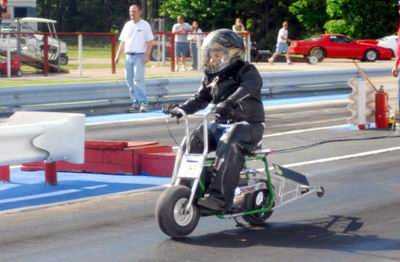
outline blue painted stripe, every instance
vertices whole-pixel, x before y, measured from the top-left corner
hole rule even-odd
[[[87,117],[85,122],[89,124],[104,123],[108,123],[125,121],[134,120],[140,120],[138,119],[144,120],[153,118],[157,118],[168,117],[160,110],[144,113],[119,114],[100,116]],[[348,95],[344,94],[342,95],[335,95],[315,96],[294,98],[268,99],[263,101],[264,106],[269,107],[267,106],[287,105],[291,105],[303,103],[320,102],[340,100],[344,99],[348,97]]]
[[[55,204],[60,202],[77,200],[85,198],[142,189],[168,184],[171,178],[159,177],[135,176],[119,175],[108,175],[81,173],[74,173],[58,172],[58,178],[59,184],[55,186],[51,186],[44,184],[44,171],[28,172],[24,172],[17,168],[11,169],[11,183],[7,184],[0,183],[0,211],[19,208],[24,208],[51,204]]]

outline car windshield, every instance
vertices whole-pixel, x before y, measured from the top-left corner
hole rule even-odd
[[[330,38],[331,41],[337,43],[351,43],[352,41],[352,39],[346,36],[338,35],[331,35]]]
[[[390,35],[392,36],[387,36],[377,39],[379,41],[388,41],[393,38],[393,39],[397,39],[397,36],[395,35]]]
[[[323,37],[320,35],[315,35],[310,38],[310,39],[316,41],[314,40],[319,40]]]
[[[34,32],[38,31],[34,29],[32,25],[28,24],[22,24],[21,27],[21,31],[24,32],[32,33],[33,32]]]

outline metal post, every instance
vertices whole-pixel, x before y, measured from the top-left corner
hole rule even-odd
[[[78,33],[78,64],[79,76],[82,77],[83,75],[83,53],[82,55],[83,47],[83,38],[81,33]]]
[[[111,47],[111,52],[112,68],[112,74],[116,74],[116,65],[115,61],[116,53],[116,49],[117,41],[116,36],[114,33],[111,37],[112,46]]]
[[[247,60],[250,64],[251,62],[251,47],[252,43],[251,42],[250,33],[247,33],[246,37],[247,43]]]
[[[49,58],[48,53],[49,49],[48,38],[48,34],[44,34],[44,46],[43,50],[44,54],[42,55],[44,55],[43,60],[44,58],[44,75],[47,76],[49,71]]]
[[[161,58],[162,46],[161,35],[157,34],[157,58],[155,59],[159,65],[160,61],[161,63]]]
[[[197,56],[197,68],[194,69],[196,70],[200,70],[201,68],[200,64],[201,58],[201,40],[202,34],[200,33],[196,33],[196,40]]]
[[[5,183],[10,182],[10,169],[8,165],[4,165],[6,166],[0,166],[0,181]]]
[[[358,105],[357,111],[358,115],[358,128],[362,130],[363,128],[364,130],[367,124],[366,113],[366,84],[363,78],[359,77],[358,78],[358,95],[357,99]]]
[[[174,72],[175,72],[175,35],[173,32],[171,35],[171,41],[170,39],[171,44],[170,48],[171,52],[170,51],[171,57],[171,71]]]
[[[161,57],[162,65],[165,65],[166,59],[165,53],[166,51],[166,38],[164,33],[162,33],[161,38]]]
[[[6,58],[7,62],[7,77],[10,78],[11,78],[11,58],[10,41],[10,36],[8,33],[6,37],[7,38],[7,42],[6,40],[7,46],[7,60]]]
[[[44,164],[45,176],[45,182],[50,185],[57,185],[57,175],[56,166],[56,162],[46,162],[45,160]]]
[[[55,57],[57,60],[56,59],[57,63],[57,67],[59,72],[61,71],[60,69],[61,67],[60,63],[61,49],[61,42],[59,38],[57,36],[58,48],[58,49],[56,53],[56,57]]]

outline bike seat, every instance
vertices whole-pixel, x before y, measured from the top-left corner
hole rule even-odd
[[[263,141],[261,140],[257,145],[255,148],[250,149],[246,148],[245,150],[245,154],[250,156],[254,156],[260,154],[268,155],[269,154],[273,151],[272,150],[268,148],[263,148]]]

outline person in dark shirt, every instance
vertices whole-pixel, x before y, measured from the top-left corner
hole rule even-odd
[[[184,103],[175,107],[170,111],[171,115],[178,118],[182,117],[179,108],[183,110],[188,114],[192,114],[206,107],[210,103],[215,104],[215,121],[209,125],[209,149],[216,152],[216,160],[213,167],[214,171],[209,189],[205,197],[200,199],[197,204],[212,210],[229,210],[232,205],[235,190],[238,184],[241,171],[244,165],[246,152],[254,150],[262,139],[264,128],[264,110],[261,98],[262,79],[255,66],[243,60],[244,46],[242,38],[231,30],[221,29],[212,32],[205,38],[201,49],[204,74],[200,89],[193,97]],[[190,146],[191,153],[201,153],[203,149],[203,130],[200,126],[191,137]]]
[[[1,3],[0,4],[0,24],[1,26],[2,22],[3,13],[6,13],[7,11],[7,9],[5,5]]]

